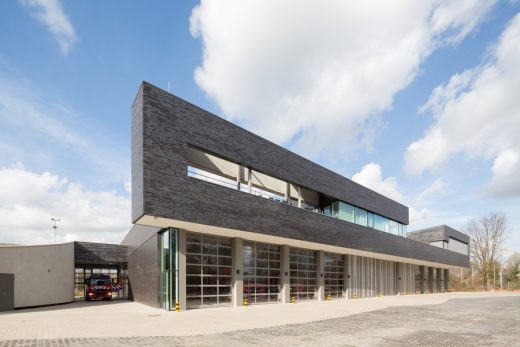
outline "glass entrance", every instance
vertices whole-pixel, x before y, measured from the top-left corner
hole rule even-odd
[[[178,283],[177,278],[178,268],[177,264],[178,246],[177,240],[178,236],[178,229],[169,228],[159,232],[160,273],[159,278],[159,299],[161,308],[168,310],[171,310],[175,308],[175,304],[178,300],[177,294],[179,289],[177,287]]]

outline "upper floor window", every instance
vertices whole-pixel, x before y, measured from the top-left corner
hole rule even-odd
[[[324,205],[320,204],[320,193],[240,165],[190,146],[187,148],[188,176],[203,180],[211,183],[230,188],[282,203],[324,214],[328,216],[371,228],[401,236],[406,236],[406,226],[395,221],[339,200],[329,202]]]

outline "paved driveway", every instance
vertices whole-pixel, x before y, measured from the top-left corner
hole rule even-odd
[[[498,294],[439,294],[430,295],[357,300],[289,305],[268,305],[246,308],[233,308],[198,310],[182,313],[166,312],[152,309],[133,303],[121,303],[110,306],[102,304],[94,306],[79,305],[45,311],[21,311],[0,315],[0,346],[36,346],[55,345],[88,346],[92,345],[121,346],[135,345],[154,346],[260,345],[355,346],[520,346],[520,296],[507,296]],[[129,314],[133,321],[122,335],[117,321],[111,323],[109,315],[104,323],[107,329],[99,331],[98,338],[95,330],[85,324],[82,332],[69,329],[68,334],[58,333],[57,325],[66,323],[49,320],[47,333],[31,339],[31,323],[37,323],[34,315],[73,317],[76,311],[87,317],[103,311],[122,311],[132,308],[147,315],[139,320],[137,313]],[[17,334],[7,333],[3,324],[21,314],[14,320],[21,319],[26,327],[25,331],[19,330]],[[183,322],[189,326],[181,331],[174,321]],[[271,316],[271,325],[264,322]],[[163,330],[163,334],[158,333],[158,328]],[[332,318],[322,318],[328,315]],[[115,334],[106,334],[111,331]]]

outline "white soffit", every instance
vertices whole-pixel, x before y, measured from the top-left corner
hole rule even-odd
[[[416,259],[389,255],[380,253],[376,253],[354,249],[323,244],[319,243],[305,241],[245,231],[195,223],[159,217],[143,215],[135,224],[164,228],[171,227],[189,231],[233,238],[234,237],[252,241],[284,245],[323,251],[332,253],[345,254],[368,257],[384,260],[448,269],[460,269],[460,267],[439,263],[424,261]]]

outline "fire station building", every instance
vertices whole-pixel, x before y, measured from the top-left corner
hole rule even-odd
[[[378,296],[443,292],[449,289],[449,270],[469,267],[468,236],[444,225],[408,234],[409,212],[407,207],[287,150],[143,81],[132,107],[132,217],[134,225],[120,245],[75,242],[66,244],[31,246],[0,245],[0,310],[71,302],[84,296],[85,278],[92,274],[107,274],[116,279],[122,288],[113,297],[127,298],[152,306],[172,310],[178,305],[181,310],[217,306],[240,306],[244,304],[283,303],[318,300],[337,300]]]
[[[219,306],[240,306],[244,304],[281,303],[315,300],[344,299],[391,295],[438,292],[447,291],[449,270],[469,266],[468,237],[448,227],[439,227],[438,232],[413,233],[414,237],[408,237],[409,211],[407,207],[289,151],[160,89],[143,82],[132,107],[132,216],[134,225],[122,243],[128,247],[128,272],[131,298],[136,301],[170,310],[177,304],[183,309]]]

